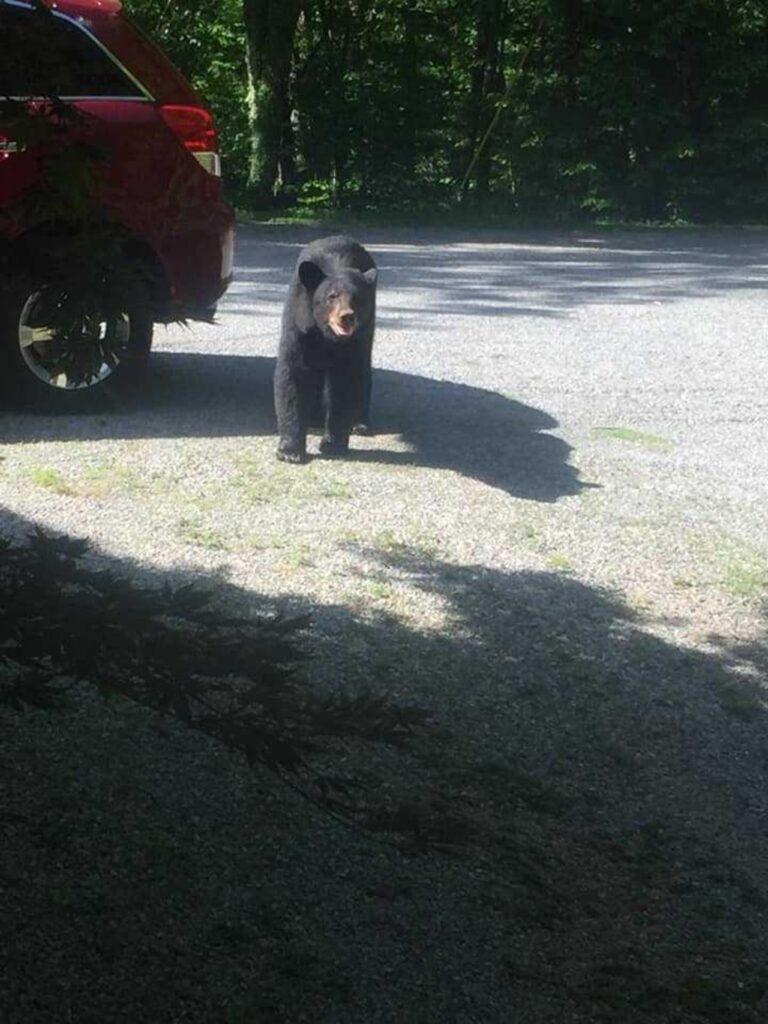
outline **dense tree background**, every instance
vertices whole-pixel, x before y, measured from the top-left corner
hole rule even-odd
[[[127,0],[130,11],[195,82],[217,113],[229,185],[240,204],[435,209],[463,200],[526,216],[554,218],[597,216],[618,219],[764,221],[768,210],[768,9],[762,0],[413,0],[199,0],[181,7],[159,0]]]

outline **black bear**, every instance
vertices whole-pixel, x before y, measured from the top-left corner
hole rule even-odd
[[[322,454],[337,455],[348,451],[350,433],[370,433],[369,418],[371,383],[371,360],[374,331],[377,269],[371,256],[359,243],[345,236],[334,236],[313,241],[300,252],[284,308],[274,383],[274,392],[279,438],[277,458],[290,462],[301,462],[305,460],[307,430],[321,401],[324,409],[324,434],[319,448]]]

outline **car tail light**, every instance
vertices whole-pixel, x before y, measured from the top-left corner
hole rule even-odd
[[[160,112],[167,125],[180,141],[197,159],[207,172],[217,176],[221,174],[217,135],[214,127],[212,115],[207,109],[197,106],[167,104],[160,107]]]

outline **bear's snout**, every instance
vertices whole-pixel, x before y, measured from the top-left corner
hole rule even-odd
[[[357,318],[354,310],[347,308],[333,310],[328,319],[329,326],[337,336],[344,337],[350,337],[354,332],[357,325]]]

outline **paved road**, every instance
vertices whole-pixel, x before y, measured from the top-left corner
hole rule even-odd
[[[303,228],[255,227],[240,229],[236,281],[221,307],[219,324],[158,332],[152,385],[136,405],[106,416],[48,419],[7,413],[0,495],[11,531],[30,520],[90,536],[108,556],[148,571],[216,573],[253,606],[316,610],[316,680],[374,684],[433,709],[462,740],[438,769],[476,795],[479,763],[511,821],[508,859],[477,870],[398,861],[315,824],[285,832],[261,868],[314,950],[330,950],[346,987],[335,1008],[324,1003],[322,970],[313,981],[317,1021],[461,1024],[525,1022],[764,1020],[766,903],[765,604],[768,575],[768,325],[765,315],[768,233],[756,231],[506,234],[374,230],[360,234],[381,267],[380,315],[375,353],[375,437],[355,440],[355,457],[294,468],[275,463],[270,384],[281,305],[298,247],[317,233]],[[245,901],[237,852],[226,884]],[[198,792],[215,785],[197,764]],[[724,1008],[715,1019],[701,1001]]]

